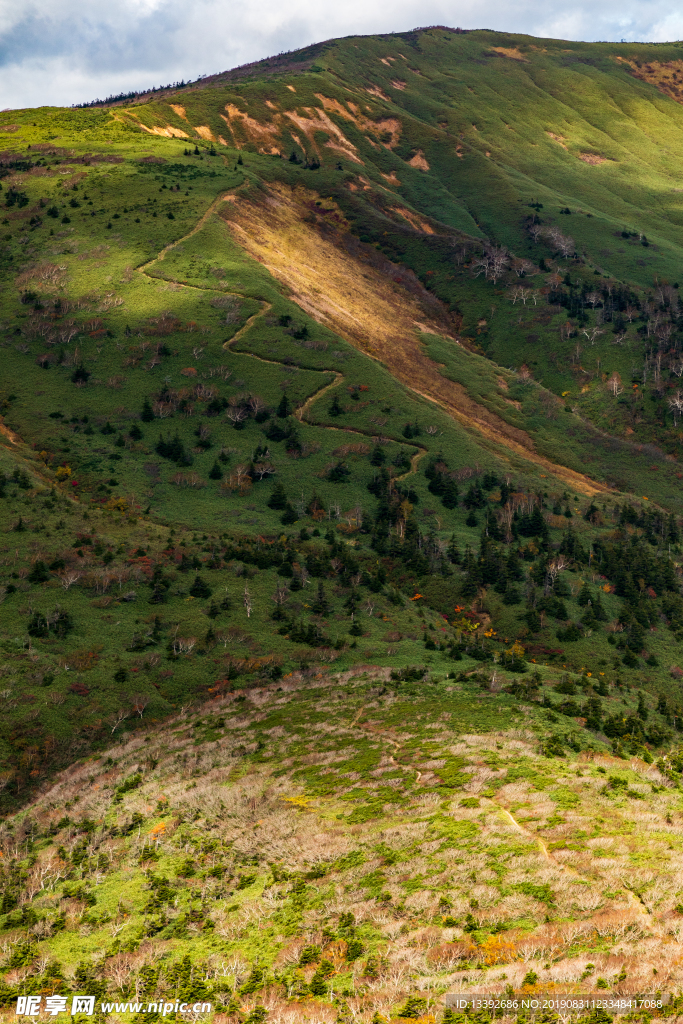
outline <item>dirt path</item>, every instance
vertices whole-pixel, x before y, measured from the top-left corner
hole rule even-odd
[[[322,368],[316,372],[334,375],[334,380],[322,386],[311,394],[296,410],[297,417],[301,422],[324,429],[337,429],[362,436],[373,438],[377,437],[377,433],[359,428],[346,427],[340,428],[328,424],[316,422],[307,417],[307,413],[314,402],[345,379],[343,374],[331,368]],[[235,194],[231,192],[218,197],[208,208],[194,227],[185,235],[164,247],[157,256],[136,268],[138,272],[154,281],[161,280],[150,276],[148,269],[156,263],[162,261],[167,253],[199,232],[211,216],[217,212],[222,203],[233,200]],[[231,350],[241,338],[245,336],[255,323],[270,312],[272,304],[265,300],[260,300],[261,310],[251,315],[231,339],[223,344],[223,348],[227,351]],[[238,299],[245,298],[241,293],[217,289],[204,288],[175,280],[172,282],[182,288],[231,296]],[[420,459],[427,451],[413,441],[410,446],[422,449],[411,456],[411,469],[395,479],[399,481],[417,472],[417,467]],[[241,352],[242,355],[268,365],[284,366],[282,362],[265,358],[252,352]],[[397,443],[403,443],[397,438],[389,438]]]
[[[526,431],[507,422],[500,415],[474,400],[464,387],[443,375],[441,366],[428,356],[422,337],[426,332],[458,344],[447,323],[427,314],[416,297],[400,288],[387,276],[347,251],[330,236],[324,235],[308,222],[314,193],[271,183],[267,202],[241,199],[225,218],[235,241],[289,289],[289,298],[320,323],[387,368],[394,378],[415,394],[439,407],[502,459],[516,457],[543,470],[582,494],[593,496],[609,489],[579,472],[550,461],[535,450],[534,440]]]
[[[501,814],[512,826],[518,832],[528,839],[537,844],[545,860],[563,873],[570,875],[585,883],[592,884],[590,879],[584,876],[573,868],[558,861],[549,850],[545,842],[539,837],[523,827],[513,816],[510,811],[503,807],[496,801],[491,801]],[[629,903],[644,917],[644,926],[651,928],[650,912],[639,897],[627,886],[623,884],[622,888],[626,895]]]
[[[212,214],[216,212],[222,203],[227,202],[232,200],[234,196],[233,192],[220,195],[207,209],[192,229],[185,235],[175,241],[168,244],[154,257],[146,263],[139,266],[135,269],[141,273],[146,274],[147,268],[165,258],[166,253],[189,239],[202,229]],[[194,287],[189,285],[181,285],[184,287]],[[196,289],[209,291],[213,289]]]
[[[317,391],[311,394],[306,400],[298,409],[296,414],[301,422],[308,411],[312,403],[340,383],[344,378],[342,374],[337,371],[326,371],[334,373],[335,379],[331,382],[323,386]]]
[[[0,418],[0,434],[7,438],[12,444],[16,445],[21,443],[21,438],[13,431],[5,425],[1,417]]]

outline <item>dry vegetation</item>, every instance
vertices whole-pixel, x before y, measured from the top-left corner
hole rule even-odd
[[[656,766],[597,755],[570,760],[544,758],[533,731],[464,734],[451,726],[457,701],[474,699],[451,686],[437,707],[425,696],[401,697],[376,679],[350,674],[302,679],[218,698],[200,716],[191,708],[147,736],[125,736],[109,753],[71,767],[22,814],[2,827],[5,906],[16,896],[19,907],[3,917],[7,993],[60,968],[62,990],[81,991],[83,976],[97,978],[102,992],[117,1000],[151,992],[170,998],[181,958],[189,954],[195,985],[201,982],[227,1020],[240,1020],[258,1004],[276,1021],[393,1018],[409,998],[424,999],[413,1016],[434,1013],[444,992],[471,988],[499,995],[506,985],[529,991],[596,989],[623,994],[676,990],[683,982],[683,926],[679,903],[683,879],[683,814],[679,791]],[[20,971],[13,966],[30,943]]]

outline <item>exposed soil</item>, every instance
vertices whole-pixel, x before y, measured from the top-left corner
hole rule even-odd
[[[316,196],[306,190],[273,184],[267,202],[259,203],[238,197],[236,202],[219,210],[238,242],[289,289],[290,297],[311,316],[384,365],[409,389],[446,410],[450,415],[488,441],[542,467],[577,490],[590,495],[607,489],[583,475],[549,461],[536,453],[532,438],[473,400],[462,386],[447,379],[425,352],[420,331],[448,338],[457,346],[457,323],[435,304],[434,296],[416,286],[410,292],[363,259],[363,249],[346,246],[343,231],[322,233],[309,220]]]

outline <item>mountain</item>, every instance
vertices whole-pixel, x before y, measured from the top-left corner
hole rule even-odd
[[[402,34],[335,40],[186,85],[79,107],[3,111],[0,135],[2,389],[0,395],[1,773],[6,1005],[20,995],[78,992],[108,999],[210,999],[230,1021],[390,1019],[433,1019],[436,999],[466,983],[498,994],[589,984],[617,994],[676,988],[679,954],[678,837],[683,617],[681,590],[682,331],[679,299],[683,68],[680,44],[588,44],[437,27]]]

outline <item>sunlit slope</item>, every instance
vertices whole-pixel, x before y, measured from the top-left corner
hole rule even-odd
[[[677,100],[635,76],[636,61],[663,66],[680,55],[680,47],[583,44],[479,31],[463,34],[435,29],[383,37],[355,37],[330,43],[302,73],[259,77],[258,65],[250,79],[186,91],[177,102],[150,102],[116,115],[168,137],[221,140],[241,148],[332,163],[339,161],[407,202],[418,211],[475,235],[486,234],[515,247],[522,241],[521,220],[530,201],[572,210],[571,230],[579,247],[613,274],[645,283],[656,273],[673,273],[683,212],[683,194],[678,192],[683,144],[683,110]],[[624,228],[644,233],[660,247],[645,254],[636,245],[613,245],[613,232]]]

